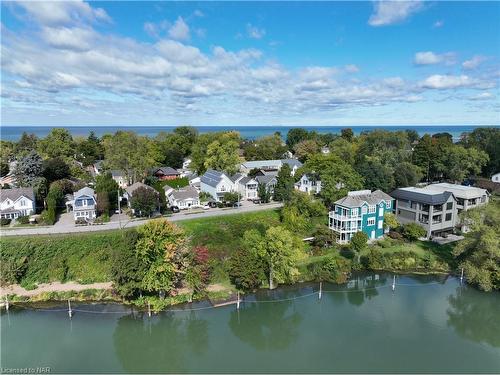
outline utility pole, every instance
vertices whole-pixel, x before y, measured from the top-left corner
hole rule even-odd
[[[121,210],[120,197],[119,188],[117,191],[118,210],[119,220],[119,229],[121,229]]]

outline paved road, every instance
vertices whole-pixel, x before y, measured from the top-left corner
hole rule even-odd
[[[33,227],[2,229],[0,232],[1,236],[17,236],[48,234],[57,234],[87,232],[117,229],[119,229],[121,222],[114,221],[100,225],[76,226],[72,223],[66,222],[60,223],[53,226]],[[205,211],[195,214],[189,214],[181,212],[168,217],[168,221],[178,221],[234,214],[258,211],[272,209],[281,207],[283,203],[271,203],[262,205],[246,204],[239,208],[220,209],[216,208]],[[122,227],[128,228],[138,226],[143,224],[148,221],[139,219],[131,220],[126,221],[121,221]]]

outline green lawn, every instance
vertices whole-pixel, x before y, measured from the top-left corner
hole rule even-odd
[[[253,229],[264,231],[271,226],[280,225],[279,210],[266,210],[254,212],[236,214],[205,218],[201,218],[183,221],[177,223],[180,227],[184,228],[194,246],[200,245],[207,246],[214,257],[223,258],[229,255],[240,246],[243,235],[246,230]]]

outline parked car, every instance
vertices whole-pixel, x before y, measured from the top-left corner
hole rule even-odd
[[[210,208],[215,208],[219,205],[216,204],[218,203],[214,201],[209,201],[208,203]]]
[[[260,204],[261,202],[261,200],[259,199],[254,199],[251,201],[255,204]]]
[[[241,202],[237,202],[233,204],[233,207],[238,208],[236,207],[241,207],[242,206]]]
[[[207,210],[211,207],[209,202],[205,202],[202,206],[203,211],[204,210]]]
[[[173,213],[177,213],[181,211],[180,210],[178,206],[171,206],[170,208]]]

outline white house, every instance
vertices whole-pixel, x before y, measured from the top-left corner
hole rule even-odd
[[[321,149],[321,153],[324,154],[329,154],[330,152],[330,150],[328,146],[323,146]]]
[[[217,171],[210,169],[205,172],[205,173],[200,179],[200,186],[201,192],[205,192],[209,194],[213,197],[215,201],[221,201],[224,193],[237,191],[234,183],[229,176],[222,172]]]
[[[295,188],[300,191],[310,194],[319,194],[321,191],[321,179],[317,173],[309,173],[303,175],[297,183],[295,184]]]
[[[498,173],[494,174],[491,178],[491,181],[498,183],[500,183],[500,173]]]
[[[268,192],[273,193],[277,180],[275,175],[264,175],[260,174],[252,178],[248,176],[244,176],[240,178],[236,179],[235,184],[237,184],[237,188],[243,199],[252,200],[259,198],[258,189],[259,185],[261,184],[265,185]]]
[[[67,202],[66,204],[70,210],[72,208],[74,219],[75,221],[79,220],[92,221],[96,218],[96,199],[94,190],[88,187],[84,187],[73,194],[73,200]]]
[[[199,194],[195,187],[189,186],[183,188],[177,189],[172,188],[167,185],[164,188],[166,197],[168,201],[170,207],[176,206],[180,209],[186,209],[198,207],[200,206]]]
[[[284,164],[288,164],[291,169],[291,175],[293,176],[297,170],[299,168],[303,165],[299,160],[295,159],[277,159],[275,160],[246,161],[240,165],[240,172],[246,175],[253,169],[259,169],[265,171],[279,171]]]
[[[10,189],[0,189],[0,217],[3,219],[15,219],[21,216],[28,216],[33,214],[35,210],[35,196],[32,188],[14,188]]]
[[[444,183],[437,183],[433,184],[427,185],[424,189],[428,191],[447,192],[451,192],[456,197],[457,201],[457,209],[459,214],[463,210],[467,211],[469,209],[477,207],[483,205],[487,204],[489,200],[489,192],[485,189],[469,186],[460,185],[456,184]]]
[[[128,180],[126,176],[123,171],[119,170],[111,170],[110,172],[113,180],[117,183],[120,188],[125,188],[129,185]]]

